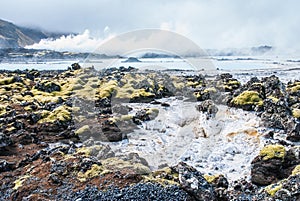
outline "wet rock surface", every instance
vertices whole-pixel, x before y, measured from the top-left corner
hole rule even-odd
[[[114,68],[97,71],[92,68],[81,68],[79,64],[75,64],[67,71],[1,71],[0,79],[0,200],[142,200],[146,198],[152,200],[298,200],[300,195],[299,188],[300,161],[299,156],[300,106],[300,81],[295,81],[284,84],[275,75],[260,79],[251,77],[247,83],[242,84],[230,74],[221,74],[212,79],[200,74],[191,75],[171,74],[165,75],[161,72],[140,72],[133,68]],[[198,103],[195,109],[212,120],[218,113],[217,103],[253,112],[262,119],[261,124],[270,131],[262,140],[264,145],[251,164],[251,176],[229,181],[225,175],[206,175],[187,163],[181,162],[171,166],[166,164],[157,170],[151,169],[147,161],[136,153],[121,153],[111,147],[111,143],[126,143],[130,134],[158,117],[161,110],[169,111],[173,103],[158,99],[171,97]],[[123,103],[139,104],[137,110]],[[257,136],[255,131],[246,133],[250,136]],[[168,127],[157,129],[163,134]],[[228,155],[234,155],[237,151],[228,151]],[[231,133],[228,139],[233,138],[237,133]],[[182,121],[181,128],[189,122]]]

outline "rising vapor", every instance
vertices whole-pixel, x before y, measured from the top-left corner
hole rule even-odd
[[[83,52],[93,52],[97,47],[110,38],[113,37],[113,34],[108,35],[106,38],[96,37],[91,36],[90,32],[89,30],[85,30],[82,34],[76,34],[78,35],[70,34],[72,35],[63,36],[57,39],[43,39],[38,43],[32,44],[34,45],[27,46],[24,48],[31,49],[46,49],[58,51],[62,51]]]

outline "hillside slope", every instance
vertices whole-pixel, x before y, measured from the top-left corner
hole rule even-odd
[[[30,28],[21,27],[14,24],[10,22],[6,21],[0,19],[0,48],[18,48],[33,44],[40,41],[42,39],[52,37],[52,38],[56,38],[61,36],[65,34],[59,33],[52,33],[39,30]]]

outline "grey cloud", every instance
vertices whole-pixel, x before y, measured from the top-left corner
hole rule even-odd
[[[83,32],[86,28],[95,33],[100,33],[107,25],[113,33],[121,33],[138,29],[149,28],[157,28],[164,27],[182,34],[190,38],[203,48],[243,47],[267,44],[270,45],[294,48],[299,49],[298,37],[300,34],[300,16],[298,9],[300,6],[300,2],[296,0],[278,1],[280,0],[253,0],[249,1],[229,0],[206,0],[168,1],[164,0],[146,1],[140,1],[136,0],[128,1],[117,0],[113,1],[105,0],[87,0],[83,1],[63,0],[47,0],[43,1],[35,0],[2,0],[0,10],[1,18],[8,19],[18,24],[38,26],[47,30],[78,32]]]

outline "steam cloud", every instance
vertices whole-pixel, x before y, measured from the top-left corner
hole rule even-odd
[[[75,35],[61,36],[60,38],[56,39],[43,39],[38,43],[32,44],[34,45],[27,46],[24,48],[33,49],[46,49],[58,51],[63,51],[84,52],[92,52],[101,44],[110,38],[113,37],[113,34],[108,35],[106,38],[100,38],[92,37],[89,30],[85,30],[82,34]],[[105,30],[109,29],[106,26]]]

